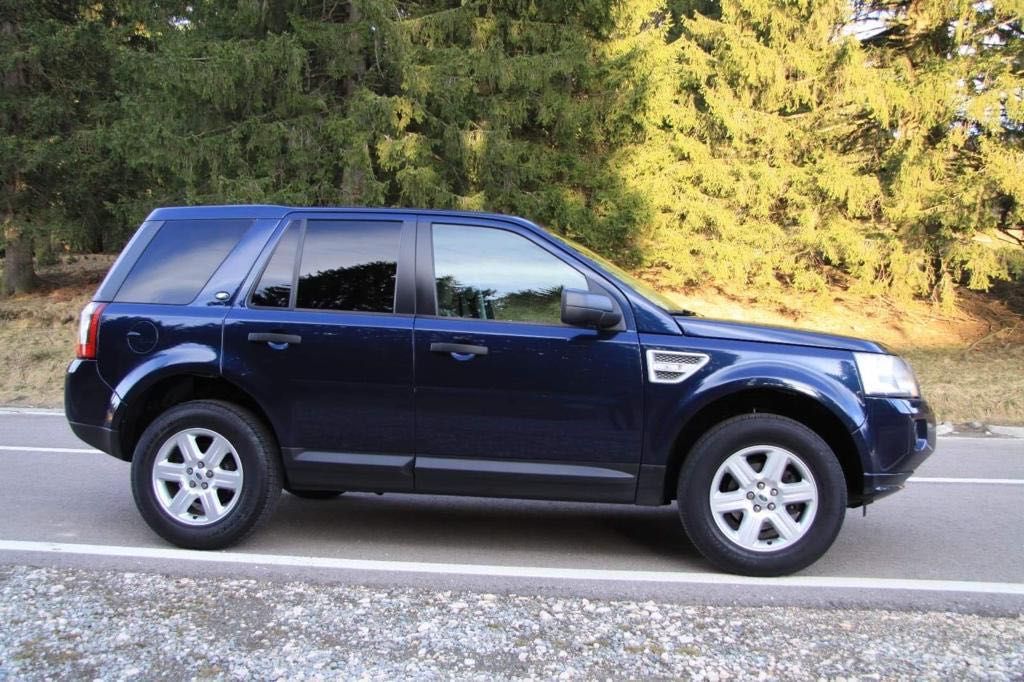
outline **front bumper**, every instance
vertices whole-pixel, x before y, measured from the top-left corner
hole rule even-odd
[[[906,481],[920,464],[935,451],[936,444],[935,417],[927,402],[921,399],[866,398],[866,408],[867,418],[856,434],[863,445],[862,464],[864,472],[862,495],[850,501],[853,506],[867,504],[902,489]]]

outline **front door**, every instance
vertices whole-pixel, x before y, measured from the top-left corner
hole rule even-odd
[[[416,490],[427,492],[612,501],[633,501],[641,454],[642,369],[637,335],[628,314],[622,329],[606,331],[566,326],[559,321],[562,288],[601,289],[624,307],[628,304],[600,276],[524,228],[504,223],[421,217],[417,240],[417,312],[415,332],[416,399]]]
[[[249,296],[229,314],[224,330],[225,376],[252,394],[267,411],[279,437],[291,487],[309,489],[365,490],[413,488],[414,426],[412,344],[412,302],[404,309],[402,290],[412,291],[412,253],[416,224],[412,216],[316,213],[298,217],[285,228]]]

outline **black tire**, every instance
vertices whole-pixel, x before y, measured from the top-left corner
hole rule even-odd
[[[684,529],[695,546],[712,564],[725,571],[752,576],[779,576],[799,571],[818,560],[833,543],[843,523],[847,501],[847,489],[843,470],[835,454],[823,439],[806,426],[789,418],[766,414],[750,414],[731,418],[715,426],[701,437],[689,452],[680,471],[677,492],[677,503]],[[798,457],[813,477],[817,492],[816,510],[800,537],[778,550],[765,549],[766,541],[761,538],[754,543],[764,550],[749,549],[727,536],[720,527],[712,510],[710,498],[716,474],[729,457],[747,448],[763,445],[781,448]],[[760,538],[766,533],[770,540],[775,526],[769,522],[767,526],[758,525]],[[738,524],[759,500],[754,498],[750,509],[732,517]],[[804,507],[796,504],[792,513],[799,519]],[[787,469],[787,476],[793,477],[793,469]]]
[[[180,547],[192,549],[218,549],[237,543],[270,517],[280,496],[282,484],[282,473],[278,447],[273,436],[265,424],[249,411],[232,403],[210,400],[197,400],[175,406],[163,413],[146,428],[134,451],[131,474],[133,494],[140,513],[149,526],[164,539]],[[160,502],[153,477],[153,467],[161,448],[169,438],[186,429],[207,429],[223,436],[233,446],[243,474],[240,489],[230,495],[237,498],[223,516],[207,525],[188,525],[176,519]]]
[[[327,500],[336,498],[344,493],[346,491],[316,490],[294,490],[290,488],[285,488],[290,494],[300,498],[314,500]]]

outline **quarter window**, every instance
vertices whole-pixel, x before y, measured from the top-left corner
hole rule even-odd
[[[295,264],[301,230],[301,225],[297,223],[292,223],[278,243],[272,257],[262,275],[259,283],[252,297],[252,304],[257,306],[286,308],[290,306],[293,283],[295,272]]]
[[[296,308],[372,312],[393,312],[398,255],[402,222],[310,220],[307,224],[299,272]]]
[[[554,324],[560,324],[561,293],[564,288],[587,289],[587,281],[581,273],[526,238],[506,230],[469,226],[436,224],[432,227],[438,316]]]
[[[119,302],[171,304],[183,305],[193,301],[251,224],[252,220],[175,220],[164,222],[128,275],[114,298]]]

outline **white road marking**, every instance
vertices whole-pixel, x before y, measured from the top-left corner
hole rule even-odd
[[[1024,596],[1024,583],[942,580],[797,576],[774,578],[753,578],[728,574],[516,566],[392,561],[211,551],[26,541],[0,540],[0,551],[97,556],[109,557],[316,568],[384,572],[573,580],[690,584],[745,585],[833,589],[857,589],[976,593]]]
[[[0,416],[22,416],[26,415],[33,416],[54,416],[65,417],[65,412],[55,409],[33,408],[24,408],[8,407],[6,408],[0,408]]]
[[[1016,436],[1003,435],[984,436],[950,435],[937,436],[940,442],[949,441],[974,441],[990,443],[1019,444],[1022,439]]]
[[[0,451],[27,452],[40,452],[63,453],[102,453],[99,449],[81,448],[62,448],[48,447],[26,446],[12,446],[0,445]]]
[[[1005,485],[1024,485],[1024,479],[964,478],[921,477],[910,477],[907,482],[914,483],[960,484],[982,484]]]

